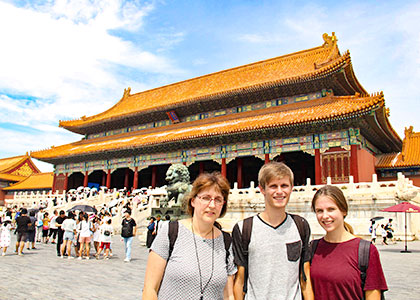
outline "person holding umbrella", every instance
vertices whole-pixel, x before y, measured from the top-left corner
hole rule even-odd
[[[342,190],[335,186],[326,185],[317,191],[314,196],[312,202],[312,208],[316,215],[318,222],[327,234],[321,239],[312,241],[311,245],[313,255],[310,270],[310,276],[314,293],[315,299],[354,300],[377,300],[381,299],[381,292],[388,289],[382,268],[377,248],[373,245],[355,236],[352,227],[343,220],[348,214],[348,205]],[[361,277],[361,270],[359,270],[359,248],[362,243],[367,246],[369,261],[364,282]]]

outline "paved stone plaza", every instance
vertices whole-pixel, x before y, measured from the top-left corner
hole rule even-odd
[[[6,256],[0,258],[0,300],[25,299],[37,300],[56,299],[87,299],[91,300],[98,299],[102,300],[115,299],[141,299],[141,294],[148,251],[137,239],[133,242],[132,261],[124,264],[123,244],[118,237],[113,237],[114,256],[109,260],[97,260],[93,259],[80,261],[75,259],[71,260],[58,258],[56,254],[55,245],[49,245],[38,244],[36,250],[26,250],[24,256],[20,257],[14,254],[14,249],[9,248]],[[390,291],[386,292],[386,299],[420,300],[420,293],[418,289],[418,276],[420,272],[420,242],[408,242],[408,249],[413,253],[399,253],[405,247],[401,241],[397,244],[386,246],[378,245],[385,273]]]

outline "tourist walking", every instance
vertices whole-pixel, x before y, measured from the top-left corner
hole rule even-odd
[[[309,248],[310,230],[308,222],[300,216],[286,213],[286,209],[293,189],[294,176],[292,170],[282,162],[271,162],[264,165],[260,170],[258,175],[259,189],[264,197],[265,207],[262,213],[239,222],[234,226],[232,234],[235,258],[238,269],[234,284],[235,299],[242,299],[255,300],[292,300],[305,299],[314,299],[309,278],[310,252]]]
[[[156,236],[154,233],[155,231],[156,224],[155,220],[157,220],[153,217],[151,217],[149,223],[147,227],[146,248],[150,248]]]
[[[54,244],[56,243],[56,239],[58,231],[58,227],[57,226],[56,221],[58,217],[58,211],[56,210],[54,210],[53,215],[50,219],[49,237],[51,239],[51,243]]]
[[[35,217],[36,213],[34,210],[30,211],[29,216],[31,224],[28,230],[27,236],[26,240],[27,244],[26,246],[27,250],[34,249],[36,249],[35,244],[35,242],[36,226],[35,226],[37,218]]]
[[[104,258],[105,259],[109,259],[110,249],[113,233],[113,228],[111,224],[112,223],[112,219],[108,219],[105,224],[102,224],[99,229],[101,237],[100,240],[101,240],[98,253],[95,255],[96,259],[99,259],[99,257],[103,249],[105,249]]]
[[[58,216],[56,220],[57,232],[57,244],[56,246],[57,256],[61,256],[63,251],[61,251],[61,247],[63,243],[63,239],[64,231],[62,228],[62,224],[66,218],[64,210],[60,210],[59,216]]]
[[[213,299],[217,300],[228,299],[233,299],[233,277],[237,270],[234,264],[230,235],[222,232],[216,221],[219,217],[223,217],[226,212],[230,186],[226,178],[219,173],[202,173],[194,182],[190,193],[185,199],[187,211],[191,218],[163,224],[151,248],[148,259],[144,283],[143,300],[156,299],[164,300],[171,299]]]
[[[387,240],[387,233],[383,224],[381,224],[381,234],[383,241],[382,239],[382,244],[384,245],[388,245]]]
[[[27,215],[27,210],[26,208],[22,208],[20,212],[20,216],[16,219],[17,229],[16,228],[17,235],[16,246],[16,250],[15,252],[20,256],[24,255],[23,254],[23,250],[28,230],[31,224],[30,218]]]
[[[79,261],[83,258],[83,252],[86,247],[86,254],[84,258],[88,260],[90,255],[90,245],[92,233],[92,225],[87,214],[83,213],[82,215],[81,213],[81,220],[78,225],[78,228],[79,238],[78,238],[80,245],[78,256]]]
[[[45,211],[44,216],[42,220],[43,221],[42,242],[44,243],[48,243],[49,239],[48,235],[49,231],[49,223],[50,221],[48,212],[46,212]]]
[[[36,232],[36,242],[40,243],[42,241],[43,227],[43,223],[44,213],[43,208],[40,208],[40,209],[37,214]]]
[[[2,256],[6,256],[7,248],[10,247],[11,241],[11,237],[12,221],[10,216],[7,216],[2,219],[2,223],[0,227],[0,249],[2,249]]]
[[[132,217],[131,219],[131,210],[127,208],[124,213],[124,218],[122,221],[122,226],[121,235],[124,241],[125,257],[124,261],[126,262],[130,262],[131,260],[131,249],[134,235],[135,237],[136,235],[136,223]]]
[[[326,233],[322,239],[312,241],[312,249],[313,255],[310,272],[315,299],[336,300],[360,299],[373,300],[381,300],[381,291],[387,291],[387,286],[381,264],[378,251],[374,245],[355,236],[351,227],[344,220],[348,213],[348,205],[344,195],[340,188],[327,185],[318,190],[315,194],[312,201],[312,208],[319,223]],[[367,269],[363,268],[359,269],[360,264],[366,267],[366,260],[368,260]],[[363,283],[362,277],[366,278]]]
[[[387,240],[390,241],[390,242],[395,244],[396,243],[394,237],[394,230],[392,226],[392,223],[393,219],[389,219],[388,223],[386,224],[385,229],[387,233]]]
[[[376,243],[377,232],[376,234],[377,225],[375,225],[375,221],[373,221],[372,220],[371,225],[369,229],[370,234],[371,232],[371,243],[374,244]]]
[[[99,217],[97,216],[96,216],[93,221],[93,227],[94,231],[93,235],[93,239],[95,251],[96,255],[97,254],[99,250],[101,239],[101,232],[100,228],[101,224],[100,223],[101,221]]]
[[[68,259],[72,259],[71,252],[71,248],[72,244],[75,240],[76,230],[76,226],[75,215],[71,212],[69,212],[67,217],[63,222],[61,226],[62,230],[64,231],[63,238],[63,243],[61,247],[61,258],[64,258],[64,251],[66,248],[67,252]]]

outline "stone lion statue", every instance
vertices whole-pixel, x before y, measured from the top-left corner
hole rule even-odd
[[[169,167],[166,173],[166,178],[165,178],[168,183],[167,190],[167,202],[174,200],[176,205],[180,205],[185,194],[189,193],[191,190],[190,177],[188,169],[185,165],[181,164],[174,164]]]

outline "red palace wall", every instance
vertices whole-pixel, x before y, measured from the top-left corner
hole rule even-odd
[[[376,173],[375,170],[375,156],[368,151],[364,149],[359,149],[357,150],[358,170],[359,178],[359,182],[371,182],[372,180],[372,175]]]

